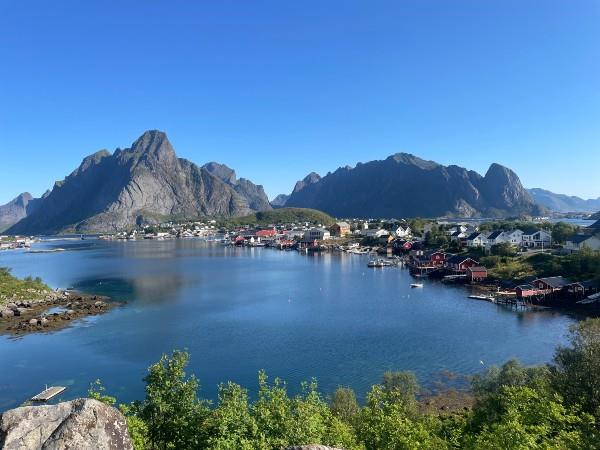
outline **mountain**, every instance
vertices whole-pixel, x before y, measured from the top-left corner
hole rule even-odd
[[[274,207],[283,207],[289,198],[289,195],[283,194],[278,194],[274,199],[270,201],[271,206]]]
[[[127,149],[118,149],[112,154],[106,150],[99,151],[83,159],[79,167],[63,180],[56,183],[52,190],[41,202],[37,209],[6,231],[13,234],[48,234],[66,231],[81,232],[110,232],[145,223],[155,223],[165,218],[178,217],[220,216],[224,217],[239,216],[256,212],[262,188],[244,180],[236,191],[234,173],[224,182],[222,172],[217,176],[205,167],[200,167],[187,160],[178,158],[165,133],[155,130],[146,132]],[[268,203],[263,191],[264,202]]]
[[[322,178],[313,172],[297,183],[285,207],[306,207],[320,210],[337,217],[437,217],[444,216],[467,217],[499,217],[529,215],[540,215],[545,209],[537,205],[522,185],[517,175],[509,169],[498,164],[492,164],[484,176],[455,165],[445,166],[432,161],[427,161],[410,154],[398,153],[385,159],[358,164],[354,167],[342,167]]]
[[[591,220],[600,220],[600,212],[596,212],[598,213],[593,214],[588,218]]]
[[[576,196],[570,196],[562,194],[557,194],[550,191],[538,188],[534,188],[532,189],[528,189],[528,191],[535,201],[552,211],[565,213],[570,212],[593,212],[600,209],[600,197],[596,199],[590,199],[586,200]]]
[[[41,199],[34,199],[31,194],[27,192],[21,194],[11,201],[4,205],[0,205],[0,233],[36,210],[40,203]]]
[[[256,185],[244,178],[237,179],[234,170],[225,165],[214,162],[210,162],[201,167],[217,177],[234,189],[238,194],[247,200],[250,208],[256,211],[266,211],[272,208],[267,196],[262,185]]]

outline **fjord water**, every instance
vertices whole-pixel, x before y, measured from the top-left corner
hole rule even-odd
[[[12,338],[0,336],[0,410],[16,406],[48,384],[69,386],[62,398],[70,398],[85,394],[90,382],[100,377],[108,392],[125,401],[143,397],[143,378],[149,365],[173,349],[188,349],[191,355],[190,370],[200,378],[203,397],[215,398],[218,382],[233,380],[255,390],[258,369],[287,380],[292,391],[297,390],[301,381],[316,377],[323,392],[331,392],[339,385],[351,386],[361,395],[388,370],[414,370],[423,384],[429,384],[443,370],[468,375],[515,357],[530,365],[550,361],[556,344],[563,343],[568,326],[577,319],[556,311],[516,312],[490,303],[467,299],[467,288],[426,281],[423,289],[411,289],[409,272],[400,268],[367,269],[367,257],[345,254],[306,255],[263,248],[230,248],[193,239],[188,240],[109,242],[96,240],[47,242],[36,248],[66,248],[56,253],[1,252],[0,266],[12,267],[16,276],[40,276],[53,287],[70,287],[127,301],[126,305],[105,315],[87,319],[63,331]]]

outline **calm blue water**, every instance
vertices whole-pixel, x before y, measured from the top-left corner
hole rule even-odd
[[[322,391],[331,392],[339,385],[350,385],[362,394],[388,370],[414,370],[425,384],[443,369],[467,375],[482,370],[482,364],[499,364],[514,356],[529,364],[549,361],[557,344],[563,342],[567,328],[575,319],[558,312],[516,312],[485,302],[466,299],[467,290],[426,281],[424,289],[410,289],[411,278],[406,270],[395,268],[367,269],[367,257],[342,254],[304,255],[273,250],[224,247],[195,240],[105,242],[95,241],[55,241],[37,248],[66,247],[62,253],[28,254],[20,251],[0,253],[0,266],[11,266],[16,276],[39,275],[53,287],[74,287],[128,301],[126,306],[54,334],[30,335],[17,339],[0,336],[0,410],[15,406],[39,391],[44,384],[69,386],[64,399],[86,393],[89,383],[98,377],[121,402],[143,397],[143,379],[147,367],[173,348],[187,348],[191,354],[191,370],[201,379],[203,396],[214,398],[218,382],[230,379],[254,389],[259,368],[287,380],[294,391],[302,380],[317,377]]]

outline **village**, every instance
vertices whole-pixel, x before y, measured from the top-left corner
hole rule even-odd
[[[529,258],[536,255],[562,256],[584,251],[600,252],[600,220],[587,227],[579,228],[572,235],[559,239],[553,239],[552,227],[547,224],[527,223],[523,229],[517,227],[523,223],[514,222],[514,226],[504,224],[503,229],[494,228],[495,223],[454,221],[450,220],[349,219],[330,223],[295,222],[260,225],[225,226],[216,220],[185,222],[168,222],[138,230],[100,236],[100,239],[113,240],[197,238],[232,246],[262,247],[306,253],[339,252],[360,255],[370,255],[368,266],[374,268],[402,265],[417,279],[437,279],[444,283],[463,283],[479,288],[483,294],[472,296],[477,299],[523,305],[551,305],[594,304],[600,300],[600,285],[597,279],[566,277],[559,272],[546,276],[525,276],[499,277],[484,263],[497,255],[508,251],[514,258]]]
[[[553,238],[551,227],[546,225],[534,226],[530,222],[525,229],[503,225],[503,229],[495,229],[493,223],[444,220],[350,219],[331,223],[297,222],[257,225],[226,226],[216,220],[175,222],[171,221],[113,234],[96,236],[102,240],[174,239],[197,238],[227,246],[262,247],[306,253],[337,252],[370,256],[368,267],[375,268],[401,266],[409,270],[414,279],[435,279],[445,283],[461,283],[477,287],[482,293],[471,296],[477,299],[517,305],[589,305],[600,301],[600,284],[597,279],[574,279],[558,273],[547,276],[534,276],[502,278],[495,275],[485,263],[493,255],[509,253],[516,257],[529,257],[533,255],[568,255],[583,251],[600,252],[600,220],[587,227],[580,228],[560,243]],[[30,248],[37,238],[0,236],[0,249]],[[69,239],[90,239],[92,236],[74,235]],[[417,281],[412,287],[423,287]]]

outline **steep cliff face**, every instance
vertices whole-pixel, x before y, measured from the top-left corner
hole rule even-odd
[[[267,196],[262,185],[257,185],[244,178],[237,179],[236,174],[234,170],[225,165],[214,162],[211,162],[204,165],[203,168],[217,177],[231,187],[242,197],[247,201],[250,208],[256,211],[264,211],[272,209]]]
[[[113,153],[103,150],[86,157],[78,168],[62,181],[56,183],[51,192],[34,212],[9,229],[10,233],[27,233],[32,234],[55,233],[67,230],[78,232],[108,232],[123,229],[140,223],[153,222],[165,217],[229,216],[243,215],[258,211],[260,204],[253,198],[248,198],[208,170],[176,156],[175,152],[165,133],[154,130],[146,132],[127,149],[118,149]]]
[[[40,199],[33,198],[31,194],[27,192],[21,194],[11,201],[3,205],[0,205],[0,233],[36,210],[40,203]]]
[[[485,177],[458,166],[444,166],[432,161],[426,161],[410,154],[401,153],[390,156],[386,159],[357,164],[355,168],[343,167],[322,178],[314,173],[297,183],[285,206],[292,207],[305,207],[318,209],[339,217],[408,217],[421,216],[425,217],[454,216],[469,217],[490,215],[496,217],[527,214],[536,215],[542,211],[522,186],[517,176],[511,170],[497,164],[492,165]]]

